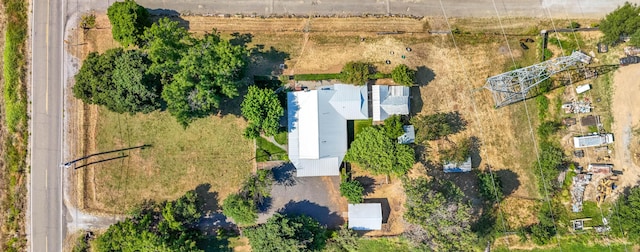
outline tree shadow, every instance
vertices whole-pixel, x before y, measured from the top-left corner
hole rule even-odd
[[[458,187],[460,188],[464,195],[464,200],[472,203],[473,210],[477,212],[482,202],[479,196],[477,187],[478,181],[476,174],[472,172],[456,173],[445,173],[442,166],[443,165],[430,160],[425,161],[427,162],[423,162],[428,176],[440,181],[450,181]]]
[[[219,198],[218,192],[210,192],[211,185],[207,183],[203,184],[199,184],[194,190],[198,198],[201,203],[201,211],[203,215],[207,215],[216,212],[219,208]]]
[[[467,121],[463,118],[462,117],[459,111],[454,111],[446,113],[446,120],[451,128],[452,133],[450,134],[455,134],[457,133],[465,130],[467,125]]]
[[[419,114],[422,110],[424,104],[421,96],[421,92],[420,87],[416,86],[412,86],[411,88],[410,86],[410,115],[413,116]]]
[[[297,182],[295,178],[295,170],[296,172],[294,165],[291,163],[286,163],[278,167],[273,168],[272,171],[275,184],[280,185],[282,185],[286,187],[290,187],[295,186]]]
[[[472,168],[478,168],[482,160],[481,156],[480,155],[480,148],[482,144],[479,139],[475,136],[471,136],[470,139],[471,143],[470,148],[470,155],[472,164]]]
[[[236,46],[240,46],[244,48],[246,48],[248,44],[252,42],[253,35],[250,33],[243,33],[235,32],[231,34],[232,38],[229,40],[230,44]]]
[[[283,214],[296,215],[306,215],[313,218],[323,225],[329,228],[338,228],[344,223],[344,219],[339,215],[335,212],[331,212],[328,207],[319,205],[316,203],[308,201],[310,200],[296,201],[291,200],[283,207],[277,211]]]
[[[419,87],[420,86],[425,86],[430,82],[434,80],[436,75],[433,71],[432,69],[428,68],[425,66],[421,66],[417,67],[416,77],[416,81]]]
[[[360,184],[364,187],[364,191],[363,193],[365,196],[373,193],[375,188],[375,179],[371,178],[373,177],[365,176],[359,176],[352,179],[360,182]]]
[[[505,170],[500,170],[494,171],[495,175],[497,175],[499,178],[502,185],[503,194],[504,196],[508,196],[512,194],[519,188],[520,184],[520,182],[518,178],[518,174],[517,174],[510,170],[504,169]]]
[[[180,17],[180,13],[174,10],[164,9],[147,9],[151,15],[150,20],[154,23],[158,21],[158,20],[166,17],[172,21],[177,22],[179,27],[182,27],[189,31],[190,26],[190,22]]]
[[[250,51],[249,58],[249,69],[247,69],[248,74],[255,76],[256,75],[265,75],[270,76],[281,75],[283,71],[286,67],[285,62],[286,60],[290,59],[290,53],[281,51],[272,46],[265,50],[265,46],[261,44],[257,44],[252,48],[248,50]],[[239,41],[243,38],[238,38]],[[243,35],[239,35],[240,37]]]
[[[381,204],[382,214],[382,223],[388,223],[389,218],[391,210],[388,199],[386,198],[369,198],[364,200],[363,204],[364,203],[379,203]]]

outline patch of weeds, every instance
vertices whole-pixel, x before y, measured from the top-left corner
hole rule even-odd
[[[277,146],[266,139],[259,136],[256,140],[256,159],[258,162],[273,161],[277,160],[288,161],[288,157],[286,151]]]

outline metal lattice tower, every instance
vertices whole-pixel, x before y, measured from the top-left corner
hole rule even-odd
[[[587,64],[591,61],[591,57],[579,51],[575,51],[569,56],[560,57],[549,60],[530,66],[493,76],[488,78],[485,87],[492,92],[496,108],[502,107],[526,99],[528,93],[531,89],[550,77],[550,76],[568,69],[570,67],[575,65],[579,62]]]

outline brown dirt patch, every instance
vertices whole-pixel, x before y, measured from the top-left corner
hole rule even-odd
[[[617,170],[622,170],[625,174],[619,177],[619,185],[623,187],[636,185],[640,178],[640,167],[633,162],[637,154],[637,150],[632,150],[631,146],[637,146],[638,138],[638,134],[633,131],[637,128],[640,122],[640,100],[636,99],[640,96],[640,90],[637,85],[640,78],[640,65],[636,64],[622,67],[615,72],[613,82],[614,92],[612,100],[612,109],[614,120],[612,127],[615,139],[615,147],[614,164]]]

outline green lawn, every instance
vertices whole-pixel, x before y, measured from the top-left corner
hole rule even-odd
[[[117,114],[100,107],[96,130],[97,151],[106,151],[145,144],[153,145],[149,148],[123,152],[130,157],[97,164],[92,166],[95,172],[95,193],[88,187],[84,197],[96,196],[96,202],[87,206],[109,212],[124,213],[133,206],[141,203],[145,200],[163,200],[174,199],[202,184],[209,184],[211,192],[217,192],[220,201],[230,193],[235,192],[250,172],[252,167],[253,149],[251,141],[244,138],[242,133],[247,124],[242,118],[231,115],[222,117],[212,116],[194,121],[186,130],[174,118],[164,111],[138,115]],[[108,157],[119,155],[115,153]]]
[[[286,151],[277,146],[266,139],[261,137],[256,139],[256,161],[261,162],[279,160],[288,161],[288,157]]]
[[[393,238],[378,238],[374,239],[372,238],[368,239],[364,238],[359,240],[358,245],[358,251],[378,251],[382,252],[387,251],[391,252],[412,251],[411,247],[407,241],[403,239]]]
[[[275,141],[279,144],[282,145],[286,145],[288,141],[288,132],[286,131],[282,131],[274,136]]]
[[[364,120],[355,120],[354,123],[354,136],[357,136],[364,128],[372,126],[372,119],[368,119]]]
[[[611,244],[610,246],[604,245],[594,245],[590,246],[580,243],[562,243],[561,246],[563,252],[592,252],[611,251],[615,252],[630,251],[634,251],[631,245],[626,245],[626,248],[624,244]],[[527,250],[522,250],[512,249],[510,250],[504,247],[498,248],[492,251],[501,252],[505,252],[509,251],[513,252],[517,251],[538,252],[552,252],[561,251],[555,246],[551,248]]]

